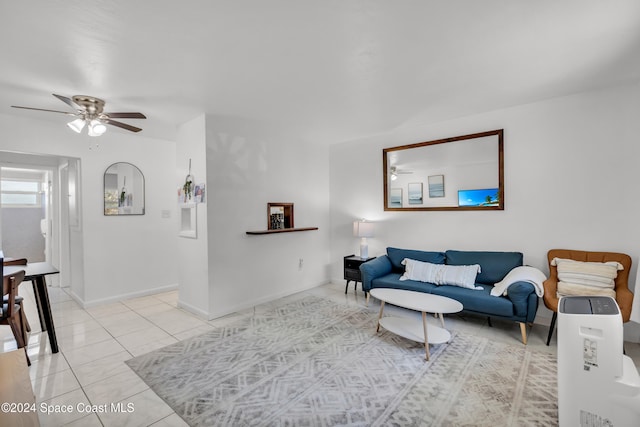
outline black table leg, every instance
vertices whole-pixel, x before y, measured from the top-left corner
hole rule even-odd
[[[37,276],[33,281],[34,289],[36,293],[36,299],[38,302],[41,324],[43,327],[43,331],[46,330],[48,334],[50,345],[51,345],[52,353],[58,353],[59,349],[58,348],[53,321],[48,293],[44,276]],[[44,326],[42,324],[44,320]]]
[[[34,298],[36,302],[37,309],[41,328],[41,331],[47,331],[43,316],[37,284],[35,278],[32,282],[33,290],[34,294]]]

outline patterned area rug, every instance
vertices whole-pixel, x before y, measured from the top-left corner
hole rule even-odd
[[[311,296],[253,316],[237,320],[229,326],[172,345],[128,361],[128,365],[191,426],[327,426],[342,425],[365,426],[484,426],[557,425],[556,356],[530,350],[523,346],[513,346],[491,342],[486,338],[455,332],[451,343],[431,347],[431,361],[424,361],[424,347],[388,332],[375,333],[377,310],[341,304]]]

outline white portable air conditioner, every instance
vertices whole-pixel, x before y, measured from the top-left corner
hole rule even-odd
[[[631,359],[623,354],[623,323],[619,308],[614,298],[599,296],[574,296],[560,298],[558,309],[558,409],[560,427],[582,426],[587,427],[640,427],[640,377],[636,367]]]

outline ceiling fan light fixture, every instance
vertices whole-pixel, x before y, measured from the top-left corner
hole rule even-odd
[[[89,122],[88,131],[88,135],[91,136],[99,136],[105,133],[106,129],[106,126],[101,122],[98,120],[94,119]]]
[[[52,94],[57,98],[76,111],[70,112],[30,107],[16,106],[12,104],[12,108],[50,112],[63,114],[76,117],[71,122],[67,123],[68,127],[77,133],[81,133],[86,125],[88,129],[88,135],[93,137],[103,135],[106,131],[106,124],[113,126],[132,132],[139,132],[143,129],[112,119],[146,119],[145,115],[139,112],[104,112],[105,101],[96,97],[81,95],[75,95],[70,98],[62,95]]]
[[[67,124],[68,127],[77,133],[80,133],[84,127],[86,123],[84,119],[80,118],[78,118],[68,123]]]

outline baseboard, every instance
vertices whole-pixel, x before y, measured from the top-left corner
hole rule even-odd
[[[295,290],[282,292],[277,294],[273,294],[260,298],[244,302],[240,304],[226,308],[220,311],[215,311],[209,314],[209,320],[211,320],[240,311],[252,308],[258,305],[266,303],[302,292],[330,283],[330,280],[325,280],[320,283],[312,284]]]
[[[196,315],[201,318],[205,320],[209,320],[209,313],[204,310],[201,309],[184,302],[180,300],[177,301],[178,308],[184,309],[184,310]]]
[[[102,299],[88,301],[84,301],[75,294],[76,293],[71,292],[71,297],[83,308],[88,308],[110,303],[118,302],[129,299],[147,296],[170,291],[177,290],[179,285],[175,284],[156,288],[148,289],[141,291],[118,295]]]

